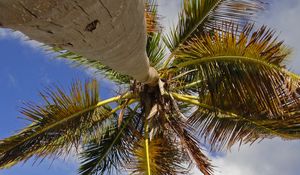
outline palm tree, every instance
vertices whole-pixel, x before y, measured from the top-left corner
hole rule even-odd
[[[162,36],[155,2],[148,1],[142,15],[146,17],[146,26],[138,24],[145,32],[147,43],[145,47],[147,55],[139,59],[140,65],[134,65],[110,64],[103,58],[95,59],[93,50],[83,50],[94,45],[73,48],[75,43],[53,44],[57,42],[44,42],[53,46],[53,51],[61,53],[60,57],[70,60],[75,64],[93,68],[99,71],[109,79],[122,86],[124,90],[116,96],[103,100],[99,98],[98,87],[96,80],[86,82],[83,86],[79,81],[73,84],[68,92],[58,87],[53,90],[48,89],[41,93],[44,105],[27,104],[21,111],[32,123],[17,134],[0,141],[0,168],[8,168],[20,162],[25,161],[34,156],[41,158],[67,155],[75,147],[80,154],[81,164],[79,171],[81,175],[112,173],[125,170],[133,174],[188,174],[195,164],[204,175],[213,174],[214,167],[203,152],[204,147],[213,151],[227,150],[237,143],[251,143],[264,138],[280,137],[284,139],[300,139],[300,129],[299,76],[285,69],[284,61],[289,56],[290,50],[274,37],[274,31],[264,26],[255,28],[250,19],[267,4],[257,0],[184,0],[178,23],[167,36]],[[49,39],[42,34],[32,34],[25,24],[14,25],[0,15],[1,24],[24,32],[34,39],[45,41]],[[31,15],[29,26],[37,21],[41,23],[41,18],[23,4],[16,4],[22,6],[23,11]],[[84,29],[91,33],[102,21],[94,21]],[[136,69],[145,64],[143,76],[137,75]],[[60,38],[52,31],[48,31],[54,39]],[[109,59],[111,53],[101,55]],[[143,38],[136,43],[142,45]],[[104,59],[105,66],[98,61]],[[5,7],[1,1],[0,8]],[[136,52],[142,55],[143,50]],[[136,3],[129,3],[132,7]]]

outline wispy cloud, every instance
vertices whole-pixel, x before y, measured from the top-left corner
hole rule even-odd
[[[16,86],[17,88],[17,81],[14,75],[10,73],[7,74],[8,78],[8,82],[10,86],[15,88]]]

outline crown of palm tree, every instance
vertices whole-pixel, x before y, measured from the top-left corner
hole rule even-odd
[[[169,35],[162,36],[156,2],[149,0],[146,4],[145,14],[147,26],[147,45],[146,49],[150,64],[158,72],[159,82],[151,85],[137,81],[130,76],[121,74],[98,61],[94,61],[61,48],[53,48],[53,51],[60,53],[60,57],[70,60],[73,64],[95,69],[108,79],[126,88],[123,92],[114,97],[103,100],[99,98],[97,81],[86,82],[82,88],[81,82],[75,82],[67,92],[57,87],[53,90],[47,89],[41,95],[44,105],[27,104],[21,112],[33,123],[15,135],[0,141],[0,168],[8,168],[20,162],[25,161],[34,156],[41,158],[63,156],[75,147],[80,153],[81,165],[78,173],[84,175],[110,173],[125,170],[133,174],[188,174],[195,164],[204,175],[212,175],[214,167],[202,151],[206,148],[214,151],[227,150],[237,143],[251,143],[260,139],[278,137],[285,139],[300,139],[300,129],[299,76],[286,70],[284,62],[291,51],[274,37],[275,32],[265,26],[256,29],[250,21],[256,13],[264,9],[267,4],[259,0],[183,0],[178,25],[172,29]]]

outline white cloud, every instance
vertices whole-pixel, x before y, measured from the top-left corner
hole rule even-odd
[[[265,175],[296,175],[300,173],[299,160],[300,155],[299,148],[300,144],[299,141],[285,141],[277,139],[270,140],[265,140],[259,143],[257,143],[251,146],[242,146],[239,151],[238,146],[234,147],[231,152],[226,155],[226,157],[218,158],[214,160],[215,165],[218,166],[217,171],[217,175],[256,175],[260,174]]]

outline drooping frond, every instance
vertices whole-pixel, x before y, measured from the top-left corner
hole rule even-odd
[[[183,146],[193,162],[197,165],[198,169],[205,175],[212,175],[213,171],[213,168],[211,164],[209,159],[202,153],[202,150],[199,145],[200,144],[195,137],[193,137],[189,131],[188,127],[181,119],[177,118],[170,117],[169,120],[169,125],[172,129],[177,135],[183,145]]]
[[[259,139],[267,138],[271,138],[276,136],[285,139],[299,139],[300,135],[299,118],[300,120],[299,112],[292,115],[294,116],[286,119],[281,118],[273,119],[269,119],[267,115],[260,115],[253,117],[249,116],[247,112],[241,110],[235,113],[225,108],[220,107],[220,108],[210,105],[204,103],[200,103],[198,97],[173,93],[174,98],[187,103],[196,105],[199,109],[189,117],[189,123],[209,145],[213,150],[220,150],[224,148],[229,148],[236,143],[251,143]]]
[[[96,73],[98,73],[108,79],[116,83],[121,84],[129,84],[131,78],[130,77],[119,73],[110,68],[109,67],[102,64],[98,61],[96,60],[92,60],[88,59],[76,54],[69,51],[64,50],[57,48],[52,48],[53,51],[58,53],[60,54],[56,57],[65,59],[71,62],[71,64],[77,67],[82,66],[85,68],[90,69]]]
[[[85,84],[84,88],[81,87],[80,82],[74,83],[68,95],[62,89],[58,88],[55,90],[48,90],[41,94],[44,103],[42,106],[38,105],[30,104],[21,111],[32,123],[20,132],[13,136],[0,141],[0,168],[6,168],[19,162],[24,161],[33,156],[41,157],[50,156],[58,156],[64,153],[68,153],[72,147],[78,148],[82,138],[92,134],[92,127],[98,126],[95,123],[101,122],[111,116],[111,109],[105,105],[119,99],[122,97],[116,97],[103,101],[99,101],[98,92],[98,87],[96,81]]]
[[[104,174],[106,173],[111,174],[125,168],[129,160],[132,156],[130,151],[132,146],[132,142],[136,139],[135,134],[132,128],[135,128],[135,125],[138,125],[139,120],[138,119],[140,115],[137,111],[138,108],[132,110],[127,110],[124,121],[119,128],[116,117],[114,120],[102,135],[99,137],[89,141],[88,143],[83,146],[83,151],[81,154],[81,166],[78,172],[83,175]]]
[[[199,82],[195,86],[187,89],[198,93],[201,102],[233,112],[241,111],[251,117],[265,115],[269,118],[287,118],[291,117],[293,112],[299,111],[299,101],[298,88],[299,76],[289,72],[284,69],[283,61],[290,52],[281,44],[283,43],[272,39],[273,33],[264,27],[255,32],[251,32],[251,27],[247,27],[238,37],[235,33],[228,32],[216,33],[213,36],[209,35],[202,37],[196,37],[185,46],[183,47],[182,51],[177,53],[177,59],[174,63],[175,69],[179,74],[188,70],[196,70],[182,77],[181,83],[188,86],[189,83]]]
[[[183,0],[183,8],[179,15],[179,21],[177,27],[172,30],[170,35],[165,38],[165,42],[168,47],[172,52],[178,49],[178,47],[187,42],[196,35],[201,35],[205,32],[210,31],[214,29],[220,24],[224,22],[232,22],[240,25],[241,26],[251,19],[255,16],[257,12],[263,10],[266,3],[259,0],[220,0]]]

